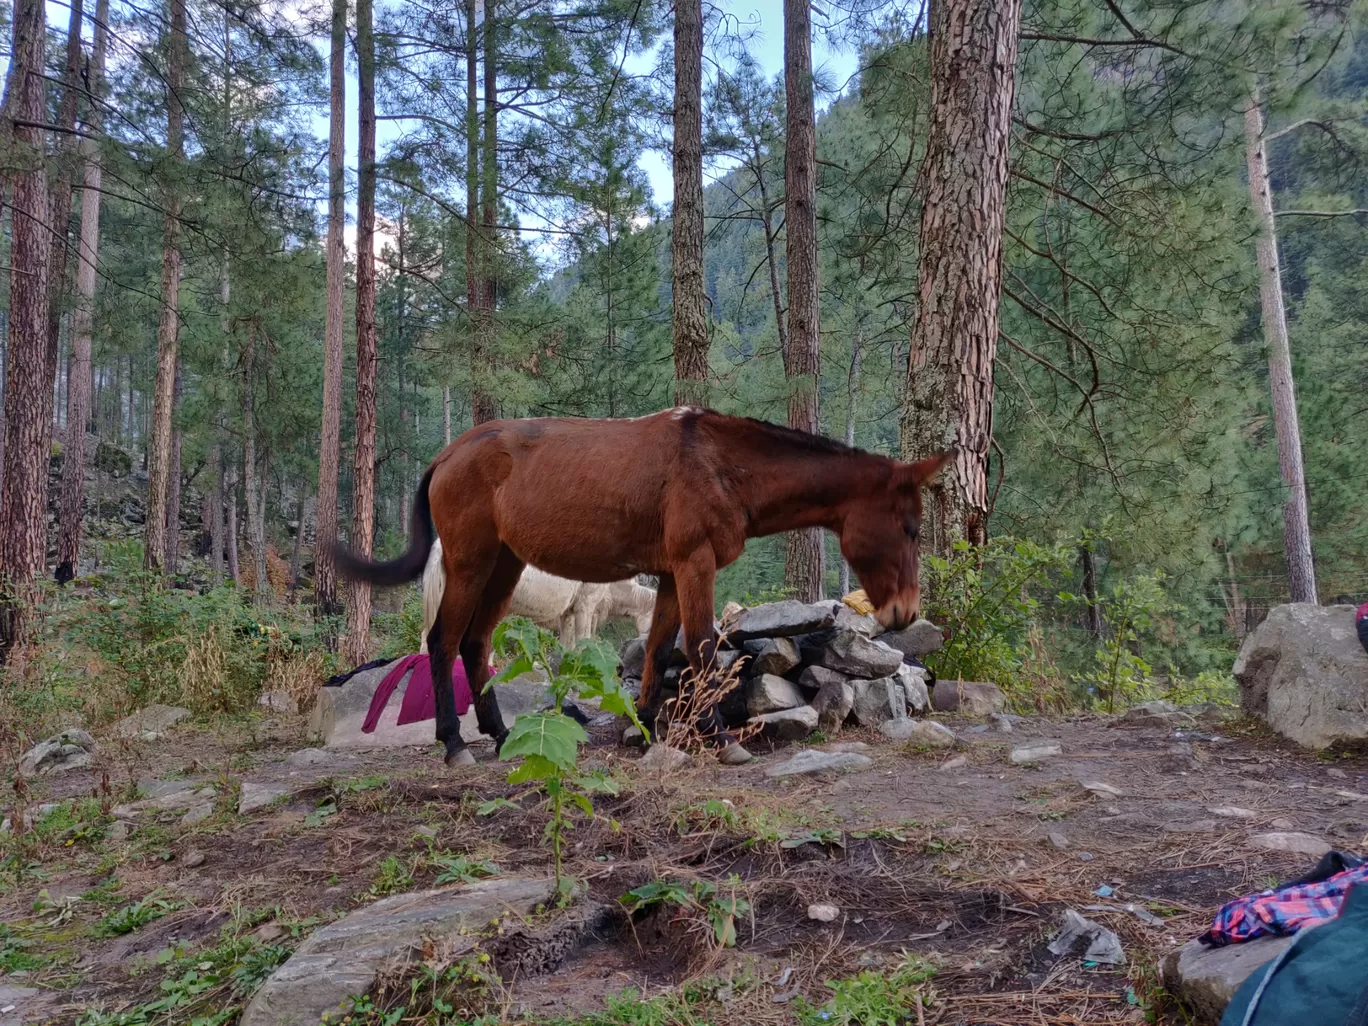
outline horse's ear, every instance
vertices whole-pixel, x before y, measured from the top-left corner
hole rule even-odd
[[[955,450],[948,450],[906,466],[908,481],[912,486],[919,487],[934,483],[945,466],[954,459],[956,454]]]

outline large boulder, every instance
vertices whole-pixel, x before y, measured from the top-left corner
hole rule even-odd
[[[747,710],[750,716],[759,716],[777,711],[795,708],[806,704],[803,695],[795,685],[781,677],[765,673],[750,684],[747,702]]]
[[[880,640],[908,656],[921,657],[939,651],[943,645],[943,637],[942,628],[927,620],[920,619],[900,631],[880,634]]]
[[[777,637],[772,639],[757,640],[746,642],[743,647],[745,652],[751,658],[747,668],[748,672],[758,675],[765,674],[784,676],[800,664],[800,652],[797,644],[791,637]]]
[[[937,681],[932,691],[932,700],[935,710],[943,712],[958,712],[968,716],[982,718],[1004,710],[1005,698],[998,686],[991,683],[980,682],[950,681],[942,679]]]
[[[875,727],[892,720],[907,719],[906,697],[898,680],[892,676],[875,680],[862,680],[851,682],[854,693],[853,714],[856,721],[862,727]]]
[[[930,711],[930,700],[927,682],[927,670],[904,663],[894,674],[901,686],[904,694],[908,711],[914,714],[922,714]]]
[[[1235,993],[1248,977],[1282,953],[1291,943],[1292,937],[1263,937],[1242,943],[1215,948],[1206,947],[1194,939],[1167,955],[1162,964],[1162,978],[1166,988],[1185,1004],[1201,1023],[1216,1026]]]
[[[758,638],[791,637],[805,634],[831,627],[836,621],[833,602],[806,604],[792,599],[747,608],[737,616],[728,637],[729,642],[736,644]]]
[[[147,740],[153,740],[158,738],[173,726],[191,715],[190,710],[183,707],[160,704],[152,704],[115,723],[111,729],[113,733],[121,737],[141,737]]]
[[[1337,741],[1368,738],[1368,657],[1355,633],[1353,607],[1296,603],[1275,607],[1243,643],[1232,673],[1240,684],[1243,712],[1265,720],[1273,729],[1308,748],[1324,748]]]
[[[872,640],[846,627],[804,636],[801,645],[803,661],[863,679],[890,677],[903,662],[902,654],[879,640]]]
[[[66,772],[89,767],[92,763],[96,745],[94,740],[86,731],[76,728],[70,728],[41,742],[23,754],[18,765],[20,776],[27,778]]]
[[[818,728],[829,735],[837,733],[853,709],[855,698],[854,687],[841,675],[833,674],[833,678],[822,684],[811,706],[818,714]]]
[[[764,734],[783,740],[794,741],[802,740],[819,728],[819,714],[812,706],[802,705],[797,707],[772,712],[755,717],[751,722],[761,725]]]
[[[382,972],[435,948],[454,961],[475,949],[480,935],[493,921],[532,914],[539,906],[551,906],[557,894],[555,879],[503,877],[470,884],[459,888],[404,894],[379,901],[313,932],[259,989],[241,1016],[241,1026],[289,1026],[319,1022],[326,1013],[341,1014],[346,999],[367,993]]]

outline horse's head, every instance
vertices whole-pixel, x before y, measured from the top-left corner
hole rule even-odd
[[[886,490],[853,500],[843,520],[840,536],[842,554],[854,571],[874,607],[877,620],[887,629],[898,630],[914,621],[920,612],[918,549],[922,515],[921,487],[933,481],[955,453],[946,452],[912,464],[898,464]]]

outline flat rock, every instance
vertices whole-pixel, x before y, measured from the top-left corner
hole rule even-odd
[[[1009,756],[1009,761],[1014,765],[1028,765],[1062,755],[1062,746],[1056,742],[1042,742],[1013,748]]]
[[[747,698],[747,712],[753,717],[781,710],[791,709],[806,704],[804,696],[795,684],[781,677],[770,674],[764,674],[750,683]]]
[[[883,629],[874,616],[867,614],[861,614],[842,603],[838,607],[836,611],[836,626],[852,630],[867,637],[881,636]]]
[[[820,691],[822,687],[832,683],[849,683],[851,679],[850,675],[841,673],[818,665],[811,665],[804,668],[797,678],[797,682],[800,687],[809,692],[815,692]]]
[[[837,733],[850,715],[854,705],[855,697],[854,687],[843,679],[828,682],[821,687],[811,704],[818,714],[818,727],[828,735]]]
[[[152,704],[115,723],[111,730],[115,735],[123,737],[137,737],[150,734],[159,736],[184,719],[191,715],[190,710],[182,707],[159,704]]]
[[[807,911],[808,919],[820,922],[833,922],[840,916],[840,908],[836,905],[821,903],[809,904]]]
[[[1067,836],[1058,831],[1053,831],[1047,835],[1049,843],[1057,850],[1062,851],[1068,850],[1070,846]]]
[[[832,627],[837,622],[832,602],[807,604],[791,599],[747,608],[737,616],[728,637],[731,642],[737,643],[758,638],[793,637]]]
[[[801,646],[804,661],[862,679],[886,678],[894,674],[903,661],[901,653],[880,640],[873,640],[847,628],[837,628],[831,631],[805,637]]]
[[[1161,830],[1166,833],[1184,834],[1189,833],[1211,833],[1217,829],[1217,822],[1213,819],[1202,819],[1198,820],[1186,820],[1172,821],[1162,824]]]
[[[287,767],[297,770],[322,766],[329,766],[337,764],[339,760],[337,754],[318,748],[304,748],[291,753],[285,758],[284,763]]]
[[[1274,730],[1306,747],[1320,749],[1338,741],[1368,738],[1368,656],[1356,636],[1353,606],[1323,606],[1299,603],[1277,606],[1245,640],[1232,670],[1240,686],[1242,711],[1267,722]]]
[[[619,673],[622,678],[629,678],[640,679],[644,672],[646,653],[646,637],[636,637],[625,642],[620,650],[619,661]]]
[[[847,753],[866,754],[873,750],[872,746],[864,742],[856,741],[845,741],[843,742],[833,742],[825,745],[822,750],[829,753]]]
[[[1119,798],[1124,796],[1122,791],[1110,784],[1095,780],[1080,780],[1080,786],[1086,790],[1101,798]]]
[[[551,906],[556,896],[555,879],[505,876],[450,889],[402,894],[376,902],[313,932],[259,989],[242,1014],[240,1026],[289,1026],[319,1022],[325,1013],[337,1012],[348,997],[367,993],[380,973],[433,947],[456,960],[476,947],[478,935],[496,919],[528,915],[540,906]]]
[[[658,772],[662,773],[677,772],[693,765],[693,758],[686,752],[661,744],[655,744],[639,759],[638,766],[643,772]]]
[[[212,813],[212,803],[217,794],[216,788],[209,786],[190,785],[185,788],[169,791],[158,796],[115,807],[111,811],[111,815],[117,819],[133,819],[142,814],[177,811],[208,803]]]
[[[889,722],[907,719],[907,700],[901,684],[894,676],[873,680],[859,680],[852,682],[854,697],[852,714],[858,725],[866,727],[876,727]]]
[[[238,815],[247,815],[269,805],[278,799],[292,793],[293,788],[285,784],[262,783],[245,781],[240,785],[238,810]]]
[[[795,741],[804,739],[819,728],[819,714],[812,706],[802,705],[795,708],[780,710],[755,717],[751,722],[761,724],[764,734],[784,740]]]
[[[886,632],[880,636],[880,640],[907,656],[920,657],[939,651],[944,645],[942,628],[927,620],[922,619],[916,621],[903,630],[894,632]]]
[[[1309,834],[1297,832],[1270,832],[1251,836],[1248,841],[1252,846],[1268,850],[1291,852],[1318,858],[1331,850],[1332,846],[1321,838]]]
[[[784,762],[770,766],[764,771],[766,777],[775,778],[802,775],[821,775],[850,772],[870,768],[874,762],[867,756],[856,753],[829,753],[814,749],[805,749]]]
[[[0,983],[0,1026],[20,1026],[37,1020],[30,1017],[30,1007],[36,1003],[42,993],[40,989],[14,986]]]
[[[929,720],[919,720],[903,719],[887,721],[879,726],[880,732],[891,740],[906,741],[916,746],[943,748],[953,746],[955,738],[952,732],[942,724]]]
[[[990,725],[994,727],[999,733],[1005,733],[1009,734],[1014,732],[1014,728],[1010,718],[1005,713],[990,713],[988,718]]]
[[[215,808],[213,801],[203,801],[190,807],[182,818],[181,822],[183,826],[194,826],[209,819],[213,816]]]
[[[89,733],[78,728],[69,728],[35,745],[22,755],[18,765],[20,776],[27,778],[57,774],[85,768],[92,764],[96,743]]]
[[[983,682],[949,681],[943,679],[936,682],[932,695],[932,704],[938,712],[957,712],[971,717],[982,718],[1004,710],[1005,697],[995,684]]]
[[[938,772],[953,772],[962,769],[967,768],[968,764],[967,756],[959,755],[944,762],[938,768]]]
[[[747,668],[749,672],[758,675],[769,674],[782,677],[798,666],[801,658],[798,644],[790,637],[777,637],[758,642],[751,642],[747,645],[758,645],[758,651],[753,655]]]
[[[927,682],[928,674],[926,670],[903,663],[893,674],[902,688],[908,712],[915,715],[919,715],[929,712],[931,708],[930,696]]]
[[[1214,948],[1206,947],[1196,940],[1190,941],[1164,958],[1161,969],[1164,985],[1173,993],[1207,1026],[1216,1026],[1235,993],[1249,976],[1282,953],[1292,941],[1292,937],[1263,937],[1242,943]]]
[[[1211,814],[1220,818],[1244,820],[1258,819],[1258,813],[1252,810],[1233,806],[1221,806],[1219,807],[1212,807],[1207,810]]]
[[[1195,725],[1195,718],[1183,712],[1171,703],[1163,700],[1154,700],[1136,705],[1128,709],[1120,718],[1121,723],[1131,726],[1156,727],[1160,728]]]
[[[298,713],[298,703],[294,697],[286,692],[280,691],[268,691],[261,694],[258,700],[258,706],[273,712],[288,715],[294,715]]]

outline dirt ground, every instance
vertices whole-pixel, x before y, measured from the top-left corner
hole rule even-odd
[[[1011,735],[969,720],[945,720],[959,738],[955,750],[917,751],[856,730],[834,740],[868,742],[874,767],[835,778],[773,780],[762,772],[800,747],[752,744],[761,757],[749,766],[725,769],[708,760],[662,780],[637,769],[638,752],[617,746],[604,729],[582,755],[587,765],[608,770],[619,784],[571,834],[568,869],[606,911],[575,945],[547,962],[498,951],[493,962],[504,978],[499,1017],[539,1019],[591,1014],[612,993],[631,987],[648,997],[708,979],[716,987],[707,1022],[791,1023],[804,998],[816,1006],[831,997],[825,982],[895,965],[910,953],[938,966],[922,1022],[957,1024],[1185,1022],[1160,991],[1154,965],[1162,954],[1201,931],[1224,900],[1305,871],[1314,858],[1253,847],[1249,837],[1272,829],[1310,832],[1345,850],[1362,851],[1368,824],[1368,760],[1358,754],[1319,759],[1239,723],[1195,731],[1129,726],[1101,717],[1050,719],[1019,719]],[[311,929],[388,892],[434,885],[438,852],[494,862],[501,874],[548,872],[541,799],[505,782],[506,768],[484,744],[477,767],[446,771],[433,751],[387,750],[285,758],[303,747],[299,720],[283,717],[226,727],[180,726],[160,742],[104,743],[96,768],[36,781],[27,804],[94,795],[104,813],[131,797],[134,782],[191,778],[220,790],[213,816],[187,828],[177,812],[145,814],[126,841],[110,837],[112,819],[95,812],[64,830],[0,839],[0,950],[35,956],[8,960],[0,985],[41,988],[27,1021],[71,1024],[94,1007],[109,1012],[145,1004],[159,992],[158,952],[214,944],[228,927],[289,948]],[[733,948],[718,949],[706,924],[678,914],[624,915],[620,896],[652,880],[705,880],[750,902]],[[1124,967],[1086,966],[1077,953],[1056,958],[1046,946],[1066,908],[1076,908],[1119,934],[1128,958]],[[167,903],[167,913],[130,932],[97,938],[101,917],[150,895]],[[255,813],[238,816],[236,794],[244,782],[290,787],[294,793]],[[1012,746],[1057,740],[1064,753],[1029,767],[1009,764]],[[837,906],[831,923],[808,918],[813,903]],[[1086,789],[1097,781],[1119,793]]]

